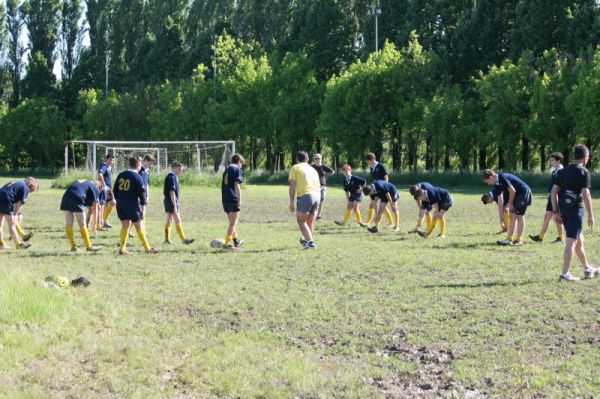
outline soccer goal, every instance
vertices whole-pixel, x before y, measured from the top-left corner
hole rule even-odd
[[[71,140],[65,142],[64,153],[64,160],[65,164],[64,171],[67,176],[70,169],[86,169],[95,172],[108,154],[112,154],[115,158],[113,165],[113,173],[128,169],[128,159],[133,156],[142,156],[149,154],[157,159],[156,168],[158,172],[169,170],[170,164],[176,160],[182,163],[185,167],[198,173],[214,173],[223,170],[228,164],[231,157],[235,152],[235,141],[99,141]]]

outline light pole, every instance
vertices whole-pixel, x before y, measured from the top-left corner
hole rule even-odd
[[[381,14],[382,13],[381,8],[377,7],[376,7],[369,9],[369,14],[374,16],[375,18],[375,51],[378,52],[378,18]]]

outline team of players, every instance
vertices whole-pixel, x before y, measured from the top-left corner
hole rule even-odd
[[[98,229],[112,228],[108,220],[114,208],[121,222],[119,254],[127,254],[127,242],[132,225],[136,228],[138,238],[147,253],[159,253],[158,249],[149,244],[143,224],[148,204],[149,169],[156,160],[151,156],[129,158],[129,169],[120,173],[112,185],[112,155],[108,155],[99,169],[97,181],[77,180],[66,189],[59,208],[65,212],[66,223],[65,232],[72,251],[79,251],[74,238],[73,224],[77,221],[87,251],[96,252],[102,248],[92,244],[87,225],[91,226],[94,236]],[[562,153],[553,153],[550,158],[553,168],[543,227],[538,235],[530,236],[533,241],[542,242],[550,223],[554,217],[559,235],[554,242],[566,242],[561,280],[572,281],[578,280],[569,271],[572,255],[575,251],[583,266],[585,279],[600,275],[600,270],[589,266],[583,244],[583,210],[585,205],[590,227],[594,224],[590,195],[591,179],[586,167],[590,152],[584,145],[577,145],[574,151],[574,161],[565,168]],[[370,153],[364,158],[370,167],[372,183],[352,174],[350,164],[342,167],[347,204],[343,221],[335,221],[339,225],[345,225],[354,211],[358,225],[373,233],[378,232],[378,227],[385,214],[394,231],[399,231],[398,190],[390,181],[385,166],[377,161],[374,154]],[[487,169],[483,174],[483,181],[494,188],[482,197],[483,204],[494,202],[498,204],[501,232],[507,232],[507,238],[499,241],[499,245],[522,246],[526,211],[533,201],[529,185],[510,173],[498,173]],[[419,209],[416,227],[412,231],[425,238],[431,235],[439,223],[439,238],[445,238],[446,224],[445,216],[454,203],[449,191],[421,181],[409,189]],[[38,182],[29,176],[24,182],[9,182],[0,189],[0,248],[4,249],[3,224],[7,221],[11,237],[17,249],[29,249],[32,233],[26,234],[20,226],[22,208],[31,192],[38,191]],[[242,169],[245,163],[244,157],[236,153],[222,175],[222,203],[229,222],[223,248],[236,249],[243,245],[237,234],[237,227],[242,200],[241,187],[243,180]],[[165,244],[172,244],[171,232],[173,221],[182,243],[191,244],[195,240],[186,238],[179,210],[179,178],[184,166],[175,160],[164,182],[164,208],[168,218],[165,227]],[[325,195],[325,177],[334,171],[322,165],[320,154],[313,167],[319,175],[320,195],[315,201],[322,204],[309,211],[313,217],[320,213]],[[367,220],[364,224],[359,207],[366,194],[371,198]],[[314,221],[307,225],[309,239],[303,238],[305,248],[315,248],[311,235],[314,231]],[[427,226],[422,228],[424,218]],[[388,204],[394,216],[389,212]]]

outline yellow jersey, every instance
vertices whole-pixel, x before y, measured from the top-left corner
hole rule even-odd
[[[302,162],[295,165],[290,169],[288,180],[296,180],[296,196],[298,197],[312,193],[319,193],[321,188],[319,176],[316,170],[306,162]]]

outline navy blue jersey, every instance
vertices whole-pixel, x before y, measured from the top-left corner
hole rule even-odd
[[[118,203],[120,202],[128,204],[145,204],[147,200],[146,186],[145,188],[142,178],[138,172],[134,170],[129,170],[122,172],[118,175],[113,188],[114,196]]]
[[[163,189],[164,198],[166,199],[170,199],[170,192],[173,191],[175,192],[176,199],[179,199],[179,184],[178,177],[173,172],[169,172],[165,179]]]
[[[99,203],[99,190],[97,186],[94,182],[86,180],[79,180],[69,185],[64,194],[72,199],[85,206],[91,206],[95,203]]]
[[[375,188],[376,192],[376,196],[383,200],[387,200],[386,194],[390,194],[391,198],[394,199],[397,195],[397,188],[391,183],[387,182],[383,180],[377,180],[372,184]]]
[[[234,203],[239,201],[236,191],[235,187],[236,183],[243,184],[243,177],[241,169],[235,165],[229,165],[225,170],[222,177],[222,203]]]
[[[562,168],[560,169],[556,169],[552,171],[550,185],[549,183],[548,193],[550,193],[551,192],[554,185],[557,184],[557,175],[559,171],[559,170],[564,169]]]
[[[344,183],[344,191],[346,192],[353,193],[357,193],[357,191],[361,189],[367,182],[366,180],[360,177],[352,175],[348,178],[345,178]]]
[[[373,181],[381,180],[385,180],[385,177],[388,176],[387,170],[386,170],[385,166],[381,163],[377,163],[375,164],[370,169],[371,175],[373,179]]]
[[[497,185],[501,186],[502,191],[508,191],[508,188],[512,186],[516,192],[515,196],[529,192],[530,190],[529,186],[519,178],[513,174],[507,173],[499,173],[497,176]]]
[[[432,205],[436,204],[440,205],[448,202],[450,195],[449,191],[442,188],[437,187],[433,187],[430,189],[426,190],[427,196],[426,200]]]
[[[112,188],[113,184],[112,179],[112,170],[110,166],[106,163],[102,163],[98,170],[98,173],[102,175],[104,179],[104,181],[107,186]]]
[[[29,188],[25,182],[19,181],[17,182],[10,182],[4,185],[0,190],[4,192],[6,196],[13,204],[17,202],[25,203],[27,200],[29,192]]]
[[[417,184],[419,185],[419,187],[424,190],[429,191],[435,187],[431,184],[427,182],[421,182]]]
[[[504,204],[507,204],[509,198],[509,194],[507,190],[502,190],[500,186],[496,185],[492,190],[490,193],[492,195],[494,202],[498,203],[498,199],[501,194]]]
[[[584,188],[591,189],[591,177],[589,171],[584,167],[579,164],[570,164],[558,172],[556,178],[556,183],[561,189],[561,193],[565,191],[571,191],[580,194]]]
[[[147,190],[148,190],[149,184],[149,168],[145,168],[144,166],[141,166],[139,173],[142,178],[143,183]]]

